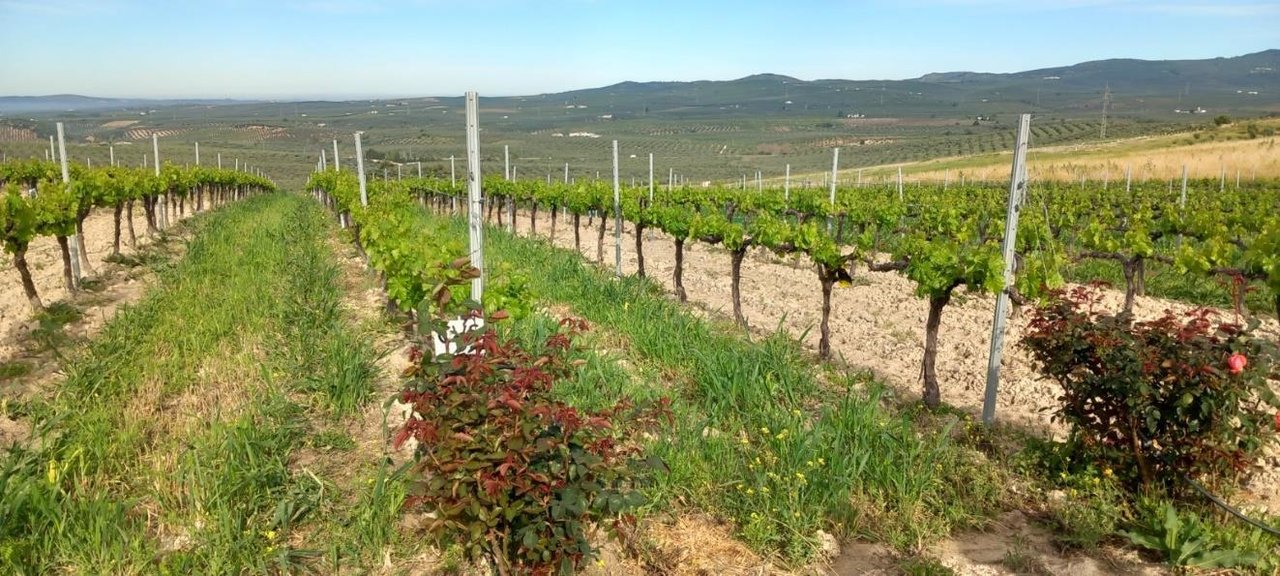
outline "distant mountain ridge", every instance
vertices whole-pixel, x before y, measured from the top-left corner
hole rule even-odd
[[[1061,115],[1098,114],[1105,99],[1111,113],[1138,118],[1161,118],[1190,110],[1245,115],[1280,114],[1280,48],[1240,56],[1193,60],[1110,59],[1010,73],[959,71],[932,73],[906,80],[853,80],[831,79],[803,80],[781,74],[763,73],[725,81],[627,81],[602,87],[547,94],[494,98],[517,106],[526,103],[590,110],[589,114],[607,113],[613,120],[649,114],[674,119],[735,116],[820,115],[882,117],[985,116],[1020,111]],[[150,108],[179,105],[223,105],[260,103],[266,100],[190,99],[177,100],[100,98],[74,95],[0,97],[0,114]],[[457,97],[438,97],[439,102],[460,103]]]
[[[1187,82],[1209,83],[1214,85],[1247,83],[1254,82],[1273,85],[1280,83],[1280,49],[1271,49],[1260,52],[1229,58],[1225,57],[1197,60],[1163,60],[1111,59],[1085,62],[1069,66],[1045,68],[1006,74],[971,72],[948,72],[927,74],[917,79],[924,82],[976,82],[1042,80],[1052,79],[1068,84],[1085,84],[1110,83],[1123,88],[1142,88],[1153,90],[1184,87]]]
[[[535,98],[600,108],[615,114],[666,113],[678,116],[702,116],[713,110],[726,115],[741,113],[761,115],[821,110],[856,117],[983,116],[1014,111],[1071,115],[1099,113],[1105,97],[1111,113],[1136,117],[1169,117],[1187,109],[1253,115],[1280,113],[1280,48],[1245,55],[1198,60],[1165,60],[1111,59],[1011,73],[991,73],[964,71],[932,73],[906,80],[853,80],[831,79],[803,80],[779,74],[757,74],[727,81],[655,82],[624,82],[605,87],[536,96]]]

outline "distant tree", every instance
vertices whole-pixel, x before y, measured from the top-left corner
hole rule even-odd
[[[1232,120],[1229,116],[1225,115],[1220,115],[1214,118],[1214,124],[1217,126],[1222,126],[1230,124]]]

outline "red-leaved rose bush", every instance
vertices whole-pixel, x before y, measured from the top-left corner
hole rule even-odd
[[[1048,303],[1035,311],[1022,344],[1030,350],[1041,374],[1055,379],[1063,389],[1054,417],[1070,426],[1069,442],[1078,455],[1111,468],[1132,487],[1159,488],[1173,495],[1183,491],[1180,474],[1226,488],[1248,477],[1261,447],[1276,439],[1280,400],[1274,390],[1278,354],[1274,342],[1254,335],[1258,322],[1246,326],[1218,321],[1214,312],[1202,309],[1178,315],[1171,312],[1148,322],[1133,322],[1127,317],[1097,310],[1100,294],[1091,286],[1053,293]]]
[[[635,521],[628,511],[641,502],[640,485],[661,464],[646,457],[640,437],[671,419],[667,399],[639,407],[624,399],[606,410],[579,410],[557,399],[552,390],[555,383],[572,377],[576,369],[574,338],[589,328],[583,320],[567,319],[532,352],[493,328],[508,315],[500,311],[483,318],[486,327],[457,335],[446,349],[459,352],[433,356],[431,342],[424,340],[411,350],[406,385],[397,399],[412,406],[413,413],[392,440],[397,448],[412,438],[418,442],[413,466],[408,470],[412,488],[405,507],[423,510],[433,515],[427,529],[442,539],[461,545],[472,558],[485,562],[498,574],[571,574],[595,554],[588,535],[596,526],[625,537]],[[457,279],[437,287],[433,294],[436,318],[427,321],[436,334],[448,334],[448,321],[458,316],[471,321],[482,317],[481,310],[453,308],[450,289],[478,273],[464,261],[452,264],[461,269]]]

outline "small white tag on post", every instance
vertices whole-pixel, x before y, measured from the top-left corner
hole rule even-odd
[[[433,345],[433,354],[438,357],[443,354],[471,354],[471,347],[467,346],[459,352],[457,339],[460,335],[481,330],[486,325],[483,318],[460,318],[448,321],[448,326],[445,336],[441,337],[439,333],[434,331],[430,334]]]

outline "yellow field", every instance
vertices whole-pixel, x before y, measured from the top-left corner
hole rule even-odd
[[[1253,121],[1255,136],[1250,139],[1245,122],[1205,130],[1166,136],[1144,137],[1070,146],[1035,148],[1033,139],[1028,156],[1028,171],[1032,180],[1067,180],[1122,181],[1128,168],[1134,180],[1181,178],[1185,166],[1190,178],[1221,178],[1224,174],[1227,181],[1280,177],[1280,151],[1275,133],[1280,131],[1280,120]],[[878,166],[861,170],[863,180],[873,182],[896,178],[899,166],[908,181],[933,180],[1007,180],[1010,172],[1012,152],[938,159],[923,162]],[[841,180],[846,181],[856,178],[856,169],[841,172]]]

